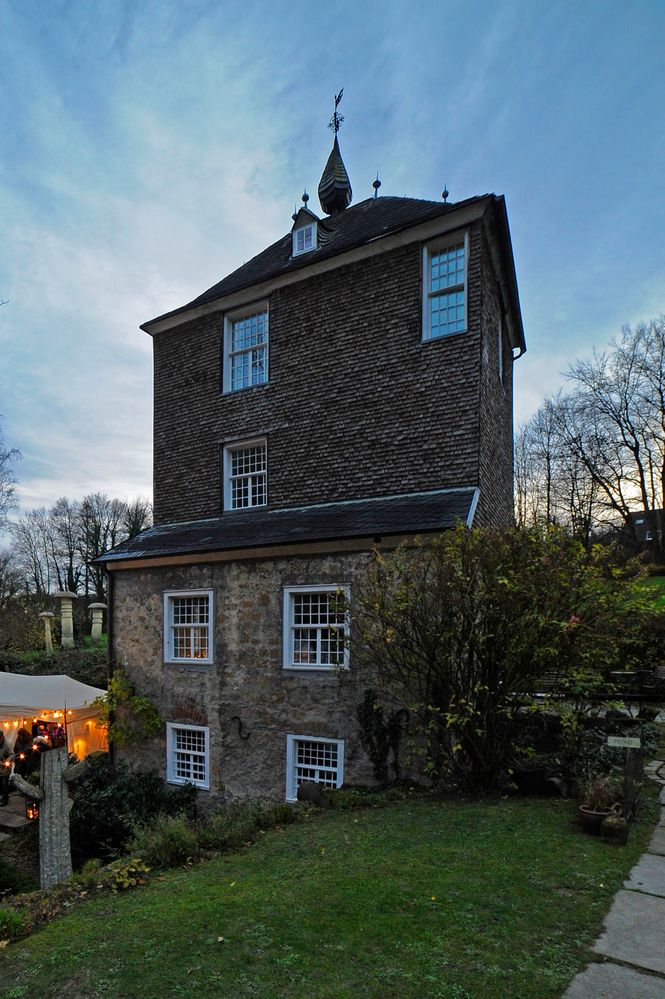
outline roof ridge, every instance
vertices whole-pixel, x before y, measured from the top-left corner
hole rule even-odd
[[[370,197],[342,211],[319,220],[330,237],[315,249],[294,257],[291,252],[291,230],[282,236],[184,305],[154,318],[140,326],[144,330],[156,322],[178,316],[233,292],[237,292],[305,268],[315,262],[330,259],[349,250],[364,246],[383,236],[412,228],[422,223],[453,214],[460,209],[493,196],[485,194],[471,197],[456,203],[441,202],[395,195],[383,195],[377,198]]]

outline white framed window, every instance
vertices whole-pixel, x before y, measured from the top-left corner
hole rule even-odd
[[[296,801],[298,788],[304,782],[313,782],[334,788],[341,787],[344,779],[344,741],[314,736],[288,734],[286,749],[286,801]]]
[[[469,243],[468,234],[452,242],[431,244],[425,247],[423,253],[423,340],[437,339],[467,330],[467,275]]]
[[[317,244],[316,224],[313,223],[296,229],[292,232],[292,256],[300,255],[316,248]]]
[[[167,757],[167,783],[182,784],[189,782],[200,788],[209,788],[210,784],[209,769],[209,729],[205,727],[167,722],[166,731]]]
[[[333,583],[314,586],[294,586],[284,588],[283,668],[298,670],[327,670],[348,668],[349,663],[348,646],[350,589]]]
[[[164,658],[166,662],[194,662],[198,664],[213,663],[213,590],[188,590],[186,591],[169,591],[164,593]]]
[[[223,392],[230,392],[266,383],[269,375],[268,366],[268,345],[269,337],[267,304],[227,314],[224,318]]]
[[[224,497],[224,509],[231,510],[247,509],[267,505],[267,443],[265,439],[256,439],[248,441],[235,443],[224,447],[223,457]]]

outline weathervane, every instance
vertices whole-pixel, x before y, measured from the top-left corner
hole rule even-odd
[[[343,88],[341,88],[339,93],[334,96],[334,112],[327,126],[332,129],[336,136],[342,123],[344,120],[344,116],[337,113],[337,109],[343,95]]]

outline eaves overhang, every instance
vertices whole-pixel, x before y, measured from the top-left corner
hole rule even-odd
[[[260,557],[278,553],[286,547],[297,550],[312,545],[339,545],[343,550],[359,540],[366,549],[383,538],[412,536],[444,531],[460,523],[472,527],[479,491],[474,485],[419,493],[351,500],[272,510],[264,508],[227,512],[217,517],[200,520],[156,525],[98,557],[95,562],[111,569],[115,566],[124,568],[134,563],[177,558],[194,558],[199,562],[214,554],[225,558]]]

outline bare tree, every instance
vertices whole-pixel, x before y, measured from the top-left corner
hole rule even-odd
[[[0,611],[6,609],[11,602],[21,594],[23,588],[22,577],[20,570],[16,565],[10,551],[0,552]]]
[[[34,594],[40,597],[49,593],[55,581],[51,551],[51,529],[48,512],[43,507],[30,511],[20,518],[18,522],[11,526],[11,534],[13,539],[12,552],[16,564],[22,572],[26,592]]]
[[[15,487],[16,479],[12,467],[13,463],[20,458],[20,452],[14,448],[9,448],[4,439],[1,426],[0,427],[0,530],[7,524],[7,513],[16,506],[15,493]]]
[[[11,526],[13,563],[22,574],[24,592],[42,597],[54,589],[65,589],[76,593],[82,590],[86,596],[93,594],[99,599],[105,598],[105,571],[92,563],[99,555],[149,526],[151,522],[152,510],[150,501],[139,499],[131,503],[99,493],[87,495],[81,502],[61,496],[49,511],[44,508],[30,510]]]
[[[571,423],[569,398],[560,395],[546,401],[515,437],[516,518],[518,526],[527,527],[545,523],[565,525],[588,548],[598,513],[598,489],[587,469],[568,442],[568,429]]]
[[[573,365],[568,376],[575,387],[568,401],[568,413],[565,435],[566,446],[592,478],[604,509],[622,520],[627,533],[636,543],[634,512],[641,509],[652,534],[654,549],[661,559],[665,553],[663,538],[663,511],[665,495],[665,316],[632,329],[626,326],[607,352],[595,353],[591,360]]]
[[[133,502],[126,504],[123,522],[124,533],[127,538],[135,537],[139,533],[152,525],[153,510],[150,501],[139,498]]]
[[[84,566],[81,562],[79,547],[79,513],[80,503],[62,497],[56,501],[49,514],[51,525],[51,550],[54,568],[60,589],[77,593],[84,571]]]
[[[105,595],[105,571],[102,566],[94,564],[94,559],[117,544],[126,537],[124,526],[127,507],[124,501],[114,498],[109,498],[106,494],[97,493],[86,496],[81,502],[79,509],[79,551],[82,561],[85,566],[84,587],[86,596],[93,592],[99,600],[103,600]]]

